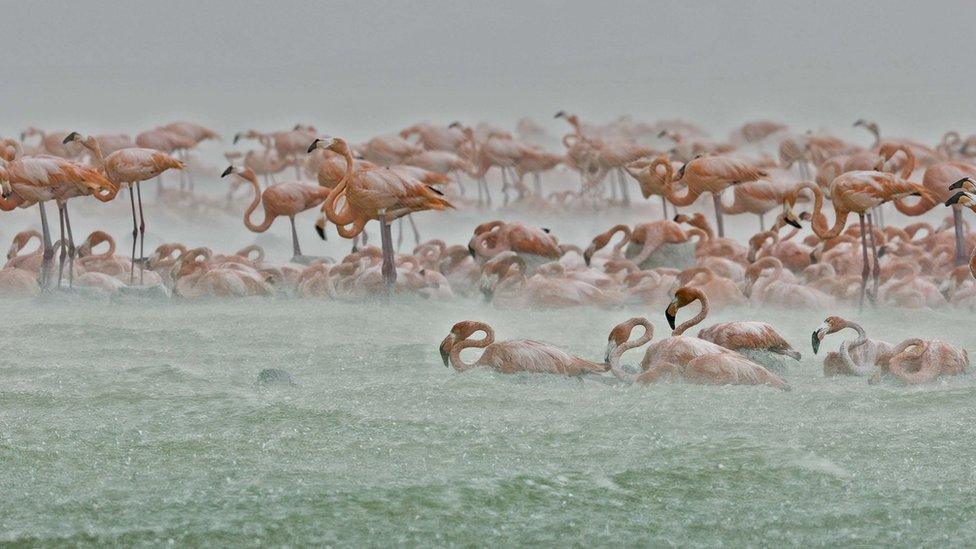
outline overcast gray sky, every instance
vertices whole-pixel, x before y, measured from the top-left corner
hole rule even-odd
[[[325,131],[357,138],[394,129],[416,120],[491,119],[507,125],[524,114],[546,122],[557,109],[567,109],[599,121],[625,113],[646,119],[680,116],[705,124],[721,137],[736,123],[761,116],[782,119],[799,128],[827,126],[845,131],[858,116],[875,117],[886,131],[933,139],[947,128],[976,132],[974,119],[976,2],[755,1],[591,2],[509,0],[473,1],[160,1],[101,2],[0,0],[0,59],[4,72],[0,89],[0,132],[13,133],[32,123],[50,128],[133,131],[174,118],[198,119],[225,131],[251,127],[268,128],[310,121]]]

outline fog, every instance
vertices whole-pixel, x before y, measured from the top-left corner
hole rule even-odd
[[[920,3],[910,2],[645,2],[469,1],[386,2],[359,0],[354,2],[136,1],[115,5],[63,1],[3,2],[1,61],[6,70],[0,92],[0,132],[11,135],[29,124],[52,128],[83,127],[95,131],[135,131],[174,118],[199,120],[227,132],[245,127],[278,128],[302,121],[357,140],[419,120],[490,120],[507,125],[526,115],[561,129],[548,119],[562,107],[596,122],[627,114],[644,119],[685,116],[721,136],[737,123],[761,117],[782,119],[798,130],[830,126],[842,135],[860,135],[849,126],[859,116],[876,119],[888,135],[910,135],[933,142],[947,129],[971,130],[957,115],[969,111],[976,75],[968,69],[976,51],[968,35],[976,16],[976,3],[957,1]]]

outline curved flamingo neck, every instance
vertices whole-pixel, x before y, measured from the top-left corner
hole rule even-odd
[[[478,323],[475,330],[468,334],[464,339],[457,341],[453,344],[449,355],[452,366],[459,371],[464,371],[470,369],[479,365],[484,356],[473,363],[465,363],[461,358],[461,353],[464,349],[471,348],[486,348],[494,342],[495,335],[493,329],[486,324]],[[486,335],[479,340],[473,340],[469,337],[480,331]]]
[[[625,371],[620,364],[620,360],[623,354],[632,349],[641,347],[652,340],[654,333],[654,326],[644,318],[634,318],[615,329],[615,330],[622,327],[627,330],[628,336],[628,340],[621,344],[614,346],[607,356],[607,361],[613,375],[622,381],[632,383],[637,380],[638,376]],[[644,334],[635,340],[630,339],[633,329],[638,325],[643,327],[645,330]]]
[[[336,206],[338,200],[345,192],[353,176],[355,163],[348,146],[343,143],[341,149],[341,153],[346,162],[346,169],[344,175],[336,185],[330,192],[326,200],[323,208],[328,219],[337,226],[337,229],[343,237],[349,238],[359,233],[357,232],[348,236],[342,233],[344,226],[356,221],[355,213],[350,206],[347,198],[345,206],[341,214],[337,211]],[[362,223],[363,228],[366,223]]]
[[[826,216],[823,212],[824,198],[823,191],[815,184],[811,182],[802,182],[797,188],[794,195],[803,189],[810,189],[814,195],[814,203],[811,226],[817,237],[823,240],[837,237],[843,230],[846,224],[847,212],[840,212],[835,203],[835,216],[834,225],[828,228],[828,221]]]
[[[687,330],[703,321],[706,317],[709,311],[708,300],[704,293],[694,288],[694,301],[698,301],[701,305],[701,308],[698,314],[694,317],[677,326],[672,332],[672,336],[680,336]]]
[[[254,195],[252,200],[247,209],[245,210],[243,220],[245,225],[250,231],[259,233],[264,232],[270,227],[275,217],[269,215],[266,208],[263,222],[259,225],[255,224],[251,218],[254,212],[261,203],[262,197],[259,185],[253,172],[249,170],[246,170],[238,175],[250,184],[253,190]]]

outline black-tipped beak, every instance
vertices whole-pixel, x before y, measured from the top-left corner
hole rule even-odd
[[[586,266],[590,266],[591,264],[591,255],[588,250],[584,252],[583,256],[584,262]]]
[[[326,236],[324,226],[321,226],[318,224],[315,225],[315,230],[318,235],[322,240],[326,240]]]
[[[241,133],[237,133],[236,135],[235,133],[233,140],[233,144],[235,144],[236,145],[240,139],[241,139],[242,135]]]
[[[944,205],[949,206],[957,204],[964,195],[964,192],[958,192],[945,201]]]
[[[674,330],[675,328],[675,318],[676,308],[673,302],[667,307],[665,313],[666,318],[671,329]]]
[[[565,116],[565,111],[561,110],[554,115],[554,118],[560,118]]]
[[[79,132],[71,132],[66,136],[62,142],[62,144],[66,144],[70,142],[80,138],[80,134],[77,133]]]
[[[887,247],[884,245],[877,247],[877,254],[879,258],[883,257],[887,252]]]
[[[963,188],[966,182],[972,182],[971,178],[965,177],[955,182],[948,187],[949,190],[955,190]]]
[[[469,255],[473,258],[476,258],[476,253],[473,247],[469,245],[468,248]]]
[[[677,214],[671,219],[675,222],[679,223],[681,222],[680,219],[681,214]]]
[[[785,219],[786,223],[798,229],[802,228],[802,227],[798,220],[792,217],[789,217]]]
[[[815,355],[818,353],[821,341],[818,334],[820,330],[817,330],[812,333],[811,340],[812,349]]]
[[[321,140],[319,139],[315,139],[310,145],[307,150],[307,153],[311,153],[316,149],[318,144]]]
[[[222,173],[221,177],[225,177],[233,172],[234,169],[233,166],[228,166]]]
[[[440,350],[440,354],[445,367],[450,367],[449,360],[449,353],[442,348]]]
[[[448,128],[453,128],[451,129],[458,128],[462,125],[461,124],[459,121],[455,121],[448,125]]]

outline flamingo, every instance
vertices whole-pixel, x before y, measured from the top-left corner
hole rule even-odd
[[[958,347],[940,340],[925,340],[918,338],[911,338],[902,342],[891,351],[891,356],[888,362],[888,372],[908,384],[919,384],[933,381],[939,376],[952,376],[964,374],[969,366],[969,359],[967,351]],[[880,376],[880,369],[871,380],[874,381]]]
[[[185,167],[182,162],[163,152],[148,148],[126,148],[117,150],[104,157],[98,140],[91,136],[83,137],[77,132],[72,132],[64,138],[64,143],[79,142],[93,153],[95,167],[107,176],[109,180],[118,186],[128,186],[132,211],[133,227],[132,235],[133,239],[131,259],[130,283],[134,280],[136,239],[139,239],[140,266],[144,261],[144,248],[145,224],[141,194],[141,182],[155,178],[171,168],[181,170]],[[139,219],[137,226],[136,211],[136,204],[133,194],[137,195]],[[140,268],[140,284],[144,283],[144,268]]]
[[[330,221],[336,224],[339,234],[345,238],[350,238],[360,234],[369,220],[376,219],[380,221],[383,249],[383,274],[390,291],[396,280],[390,224],[392,220],[415,211],[432,210],[444,210],[453,207],[441,192],[417,179],[386,168],[362,166],[356,171],[351,151],[346,142],[340,138],[316,138],[307,149],[309,153],[317,149],[331,150],[343,156],[346,161],[346,171],[341,181],[331,191],[323,206],[323,210]],[[340,197],[345,197],[345,204],[342,210],[337,210],[337,203]]]
[[[474,321],[463,321],[455,324],[448,335],[442,342],[439,348],[445,367],[452,367],[459,372],[484,367],[506,374],[525,372],[554,374],[577,377],[589,374],[598,374],[608,371],[608,365],[586,360],[569,354],[550,344],[532,340],[518,340],[496,341],[493,329],[485,323]],[[473,363],[465,363],[460,356],[462,351],[468,348],[482,348],[485,352]],[[486,334],[480,339],[474,340],[470,337],[479,332]]]
[[[758,180],[769,176],[767,172],[747,162],[726,156],[700,156],[683,165],[676,174],[670,163],[658,164],[665,166],[666,180],[672,184],[685,184],[687,189],[684,195],[676,195],[673,187],[668,191],[667,198],[675,206],[691,206],[702,194],[707,192],[713,195],[718,233],[718,237],[724,237],[724,227],[722,215],[721,194],[729,186]]]
[[[119,187],[95,169],[73,161],[53,156],[22,156],[17,143],[16,159],[0,165],[0,180],[4,195],[16,194],[23,205],[55,200],[58,205],[62,240],[68,243],[67,250],[62,246],[58,282],[59,287],[62,279],[65,255],[70,256],[69,275],[69,286],[73,284],[73,264],[75,250],[67,208],[67,200],[74,197],[91,195],[103,203],[114,199]],[[44,263],[42,270],[42,286],[46,287],[50,264],[53,254],[45,213],[41,206],[42,229],[45,244]]]
[[[244,213],[244,224],[251,232],[260,233],[268,230],[278,216],[285,216],[289,218],[292,230],[293,248],[293,262],[307,262],[301,251],[295,223],[295,215],[320,205],[327,199],[332,188],[298,182],[282,182],[271,185],[262,192],[252,169],[228,166],[222,174],[221,178],[233,174],[250,183],[254,193],[252,201]],[[253,213],[260,204],[264,209],[264,220],[259,224],[255,224],[251,218]]]
[[[801,355],[768,323],[752,321],[737,321],[717,324],[699,331],[697,337],[737,352],[748,351],[763,351],[785,356],[800,361]],[[666,318],[673,331],[672,336],[681,335],[690,328],[704,321],[710,309],[707,295],[698,288],[682,287],[675,292],[675,296],[666,310]],[[675,328],[675,318],[679,309],[696,301],[700,302],[701,308],[699,314]]]
[[[824,374],[829,377],[838,375],[863,376],[870,374],[875,367],[886,368],[894,347],[888,342],[868,338],[865,331],[860,325],[837,316],[829,316],[824,321],[812,334],[811,340],[814,353],[816,355],[825,336],[848,328],[855,330],[858,334],[858,338],[854,340],[846,340],[841,344],[838,352],[831,352],[826,355],[823,364]]]
[[[874,260],[873,271],[875,287],[870,299],[875,300],[880,273],[870,210],[885,202],[911,195],[927,196],[929,192],[920,185],[906,181],[893,174],[875,171],[855,171],[842,174],[835,178],[830,185],[830,194],[835,215],[834,225],[828,228],[828,221],[822,211],[824,198],[823,192],[820,187],[810,182],[799,183],[793,193],[784,200],[785,215],[792,224],[799,225],[799,221],[789,208],[794,204],[799,193],[806,189],[812,190],[815,199],[811,225],[816,236],[823,240],[835,238],[840,235],[844,228],[849,214],[853,212],[858,214],[860,221],[863,265],[862,270],[862,283],[858,305],[862,307],[869,276],[872,272],[868,257],[868,241],[870,240]]]
[[[652,340],[655,327],[644,317],[635,317],[614,327],[609,335],[605,360],[614,376],[623,381],[630,383],[650,384],[665,379],[682,379],[691,383],[719,385],[767,385],[784,390],[790,390],[789,385],[779,377],[736,352],[701,339],[680,335],[650,344],[641,363],[641,374],[632,374],[624,370],[620,364],[621,357],[628,350],[641,347]],[[629,340],[636,326],[642,326],[646,332],[635,340]]]

